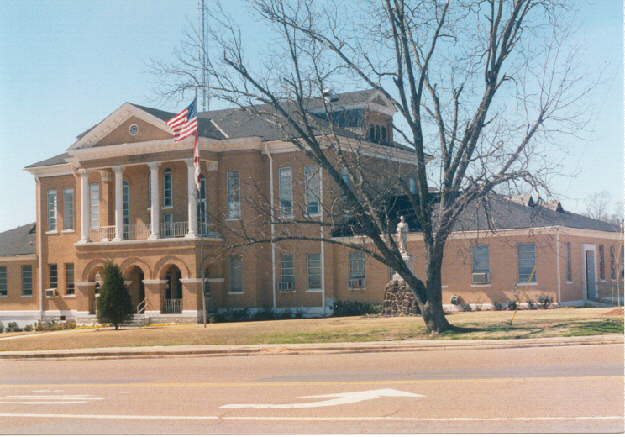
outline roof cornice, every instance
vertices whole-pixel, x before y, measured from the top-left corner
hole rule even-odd
[[[72,145],[69,150],[79,150],[93,146],[131,117],[134,116],[167,132],[173,135],[173,131],[168,126],[165,121],[130,103],[125,103],[118,108]]]

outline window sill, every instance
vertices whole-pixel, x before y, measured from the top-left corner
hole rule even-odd
[[[76,294],[67,294],[62,297],[66,298],[76,298]]]
[[[241,295],[245,293],[242,291],[228,291],[227,294],[230,295]]]
[[[294,289],[290,290],[277,290],[281,293],[294,293],[297,291]]]
[[[33,297],[32,293],[31,295],[21,295],[18,297],[23,298],[33,298]]]
[[[173,205],[171,206],[161,206],[160,210],[161,208],[161,210],[168,209],[173,209]]]
[[[536,286],[539,284],[536,282],[519,282],[515,284],[518,286]]]
[[[8,293],[6,294],[0,294],[0,298],[8,298]]]
[[[472,288],[487,288],[492,286],[493,285],[489,283],[487,284],[473,284],[473,283],[469,286]]]
[[[60,232],[64,234],[74,233],[76,232],[75,229],[65,229]]]
[[[241,220],[241,218],[226,218],[225,221],[237,221]]]
[[[308,289],[304,291],[307,293],[323,293],[324,290],[322,289]]]
[[[348,288],[349,291],[364,291],[367,289],[365,288]]]
[[[53,235],[58,234],[58,230],[50,230],[45,232],[45,235]]]
[[[571,285],[569,284],[574,284],[574,281],[565,281],[565,283]]]
[[[308,211],[305,215],[308,217],[314,217],[316,218],[321,216],[321,213],[320,212],[314,213],[308,213]]]
[[[282,219],[293,219],[295,216],[291,214],[292,215],[281,215],[277,218]]]

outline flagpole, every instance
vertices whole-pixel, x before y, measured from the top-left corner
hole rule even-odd
[[[199,232],[200,260],[201,277],[202,279],[201,285],[202,307],[202,316],[204,329],[207,327],[207,322],[205,286],[206,277],[205,279],[204,256],[204,240],[202,227],[200,227]],[[194,155],[196,150],[197,150],[199,157],[199,140],[200,118],[198,113],[197,115],[198,119],[197,121],[198,125],[195,134]],[[200,199],[201,193],[201,188],[198,182],[196,174],[196,187],[197,193],[196,200]],[[196,86],[195,91],[195,95],[196,103],[198,93]],[[199,220],[201,225],[205,226],[204,220]],[[202,162],[198,159],[197,166]],[[197,208],[198,202],[196,201],[196,210]],[[194,160],[195,162],[195,155]]]

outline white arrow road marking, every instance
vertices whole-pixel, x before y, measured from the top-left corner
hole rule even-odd
[[[324,401],[304,403],[280,404],[227,404],[220,407],[221,408],[237,409],[244,408],[271,409],[284,409],[311,408],[333,406],[344,404],[349,404],[361,402],[367,400],[383,397],[402,397],[419,398],[424,397],[424,395],[408,392],[404,392],[392,389],[379,389],[360,392],[347,392],[322,395],[303,396],[299,398],[309,399],[320,398],[332,398]]]

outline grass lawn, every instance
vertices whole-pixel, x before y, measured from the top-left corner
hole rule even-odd
[[[623,333],[623,315],[609,308],[561,308],[546,310],[495,311],[455,313],[448,315],[448,320],[458,327],[458,331],[433,336],[426,333],[421,317],[348,317],[321,319],[300,319],[210,324],[204,329],[202,325],[192,324],[187,325],[153,326],[135,329],[109,330],[68,330],[56,335],[40,334],[29,337],[0,341],[1,351],[87,348],[117,346],[266,344],[346,342],[417,339],[507,339]]]

